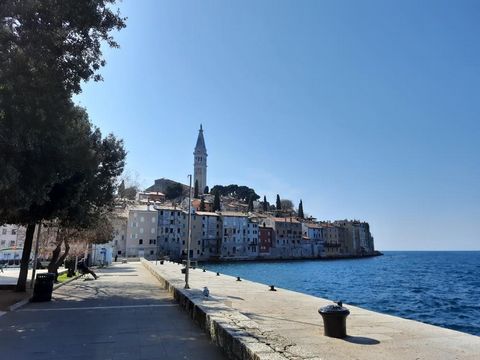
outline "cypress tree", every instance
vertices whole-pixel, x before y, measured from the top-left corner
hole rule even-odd
[[[213,208],[214,211],[218,211],[222,209],[221,208],[220,195],[218,191],[215,191],[215,194]]]
[[[266,211],[264,212],[268,211],[268,203],[265,195],[264,194],[263,205],[263,211]]]
[[[304,215],[303,206],[302,200],[301,199],[298,207],[298,216],[299,218],[304,219]]]
[[[198,184],[198,180],[195,180],[194,189],[194,198],[198,198],[199,194],[199,188],[198,190],[199,185]]]
[[[254,208],[253,200],[253,196],[250,196],[248,204],[248,210],[249,212],[253,212]]]
[[[277,194],[276,201],[276,210],[281,210],[282,208],[282,206],[279,194]]]
[[[125,184],[124,180],[122,180],[120,185],[119,185],[117,194],[119,198],[124,198],[125,196]]]
[[[200,206],[199,210],[201,211],[205,211],[206,209],[205,204],[205,200],[203,196],[201,198]]]
[[[209,188],[207,185],[204,190],[204,194],[209,194]]]

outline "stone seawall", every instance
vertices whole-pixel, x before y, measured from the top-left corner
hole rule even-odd
[[[142,259],[142,263],[159,281],[162,287],[168,290],[176,301],[187,311],[191,318],[203,328],[212,340],[232,359],[310,359],[477,359],[480,352],[480,337],[392,316],[381,314],[346,304],[351,313],[347,320],[347,329],[348,337],[344,339],[334,339],[323,336],[323,323],[317,311],[319,307],[330,304],[328,300],[279,288],[276,292],[269,291],[269,286],[245,280],[239,281],[234,277],[196,269],[190,271],[190,289],[184,289],[184,277],[178,264],[167,261],[162,265]],[[202,290],[206,285],[211,293],[208,298],[202,295]]]

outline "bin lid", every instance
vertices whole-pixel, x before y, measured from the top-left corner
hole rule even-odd
[[[347,308],[343,307],[343,305],[341,301],[338,302],[334,304],[325,306],[319,309],[318,312],[321,314],[331,314],[344,315],[348,315],[351,313],[350,312]]]
[[[55,274],[53,273],[39,273],[36,275],[36,279],[53,279],[55,278]]]

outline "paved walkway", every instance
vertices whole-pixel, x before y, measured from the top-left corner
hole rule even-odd
[[[133,359],[192,359],[207,360],[225,359],[219,349],[209,342],[206,336],[171,299],[165,291],[161,290],[156,279],[146,271],[140,263],[116,265],[98,272],[100,277],[97,281],[78,279],[56,290],[52,302],[44,303],[32,303],[17,311],[8,313],[0,318],[0,353],[2,359],[28,360],[59,359],[103,359]]]
[[[272,293],[267,285],[245,280],[237,281],[235,277],[222,274],[218,276],[212,271],[203,272],[198,268],[190,272],[190,290],[186,291],[193,297],[200,293],[205,285],[210,289],[209,299],[197,298],[206,306],[213,302],[220,302],[239,312],[254,322],[236,321],[236,330],[253,333],[265,339],[265,344],[289,359],[347,359],[390,360],[417,359],[427,360],[448,359],[480,360],[480,337],[393,316],[382,314],[346,304],[351,313],[347,320],[347,332],[349,336],[344,339],[336,339],[323,336],[323,322],[318,312],[319,307],[333,303],[328,300],[282,289]],[[180,271],[181,266],[168,262],[163,265],[155,266],[153,261],[154,268],[175,287],[183,288],[184,278]],[[221,314],[217,317],[224,316],[227,325],[231,319],[229,313]]]

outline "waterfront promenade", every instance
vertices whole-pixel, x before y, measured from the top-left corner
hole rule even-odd
[[[332,302],[327,300],[282,289],[275,292],[269,291],[269,286],[244,280],[238,282],[234,277],[207,272],[197,269],[191,271],[190,280],[190,290],[183,290],[184,278],[180,271],[181,266],[170,262],[160,265],[144,261],[145,265],[163,281],[181,304],[218,344],[237,358],[278,359],[469,359],[477,359],[480,352],[480,337],[409,320],[370,311],[346,304],[351,313],[347,321],[348,338],[341,340],[323,336],[323,323],[317,309]],[[204,286],[208,287],[211,297],[206,298],[200,293]]]
[[[153,359],[172,360],[185,359],[218,360],[225,358],[219,349],[208,341],[207,337],[172,300],[168,293],[160,288],[158,281],[138,263],[120,264],[98,271],[99,279],[93,280],[80,278],[55,290],[52,302],[42,303],[31,303],[15,311],[5,313],[0,319],[0,352],[2,359],[28,360],[83,359],[135,359]]]

